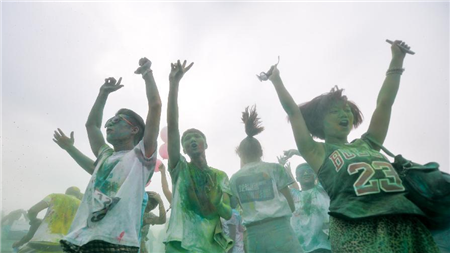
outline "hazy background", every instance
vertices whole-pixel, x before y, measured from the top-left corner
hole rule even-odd
[[[246,106],[256,104],[266,130],[257,137],[264,147],[264,161],[273,162],[285,149],[295,148],[292,132],[271,82],[259,82],[255,74],[265,71],[281,57],[279,68],[286,86],[299,104],[331,89],[335,85],[345,89],[345,94],[359,106],[365,116],[365,122],[350,135],[349,140],[357,138],[367,130],[376,99],[391,58],[390,46],[384,39],[401,39],[407,42],[417,54],[406,56],[400,90],[394,107],[389,131],[385,145],[394,152],[421,163],[435,161],[440,163],[442,170],[449,172],[449,2],[421,3],[369,3],[333,2],[311,3],[240,3],[236,2],[110,3],[55,2],[39,3],[3,2],[2,8],[2,210],[6,213],[19,208],[27,209],[51,193],[63,193],[68,186],[78,186],[83,192],[91,177],[52,141],[53,131],[59,127],[68,134],[75,130],[75,145],[93,159],[84,126],[91,107],[106,76],[123,77],[124,88],[110,96],[104,112],[104,122],[122,107],[130,108],[144,117],[148,111],[143,79],[133,73],[140,58],[146,56],[153,62],[153,71],[163,100],[162,129],[166,124],[169,64],[179,59],[196,62],[181,82],[179,99],[181,132],[194,126],[206,134],[208,143],[207,158],[210,165],[226,172],[230,176],[239,169],[239,161],[234,149],[245,136],[240,114]],[[159,172],[155,174],[148,189],[162,193]],[[292,160],[293,169],[303,159],[297,158]]]

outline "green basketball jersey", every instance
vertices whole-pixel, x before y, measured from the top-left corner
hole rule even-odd
[[[327,192],[330,198],[330,215],[340,218],[354,219],[393,214],[405,214],[424,215],[418,207],[405,197],[406,192],[401,180],[387,158],[364,141],[360,139],[358,139],[349,144],[341,145],[325,144],[327,157],[318,172],[318,177],[322,185]]]

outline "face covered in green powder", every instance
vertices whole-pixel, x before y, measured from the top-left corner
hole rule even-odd
[[[190,130],[190,131],[184,134],[182,141],[182,145],[184,153],[186,153],[191,159],[200,155],[204,153],[207,147],[206,139],[203,136],[198,130]]]
[[[133,125],[130,120],[127,116],[122,114],[118,114],[113,117],[107,121],[106,121],[105,125],[106,131],[106,138],[108,142],[114,145],[115,143],[120,142],[129,138],[130,138],[131,135],[136,134],[139,130],[139,128]]]
[[[353,127],[354,117],[350,105],[345,101],[337,101],[331,105],[328,111],[325,115],[323,122],[323,127],[326,139],[330,137],[341,139],[344,138],[346,139]]]

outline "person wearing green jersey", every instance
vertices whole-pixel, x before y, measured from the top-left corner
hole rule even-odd
[[[308,102],[298,106],[285,88],[276,65],[272,66],[269,78],[273,84],[283,107],[289,117],[297,147],[301,155],[317,174],[320,182],[330,197],[330,235],[331,251],[339,252],[440,252],[429,231],[419,219],[424,213],[405,196],[405,189],[399,177],[385,156],[380,153],[378,148],[372,146],[364,136],[369,136],[380,143],[384,142],[388,130],[392,107],[399,88],[400,78],[403,71],[403,63],[408,45],[400,41],[396,41],[391,46],[392,58],[383,84],[377,99],[377,104],[367,131],[360,139],[349,142],[348,137],[351,130],[362,122],[362,114],[355,104],[342,95],[342,89],[334,88],[328,93],[319,96]],[[316,142],[313,137],[324,140],[324,142]]]

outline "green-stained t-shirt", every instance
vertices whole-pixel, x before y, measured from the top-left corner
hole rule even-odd
[[[330,203],[330,199],[321,185],[319,184],[310,189],[303,191],[296,189],[291,189],[291,193],[295,206],[295,210],[291,218],[291,225],[299,241],[302,248],[302,252],[312,252],[319,249],[325,249],[330,250],[331,248],[330,242],[328,238],[328,230],[329,218],[328,211]]]
[[[49,207],[48,208],[45,216],[41,224],[31,240],[31,242],[46,242],[59,243],[63,236],[67,234],[80,204],[80,200],[72,196],[64,194],[49,194],[43,201],[47,203]]]
[[[210,167],[207,171],[199,169],[186,161],[184,157],[180,155],[180,159],[175,168],[169,170],[172,178],[173,190],[172,209],[165,241],[167,243],[171,241],[180,241],[182,247],[192,252],[202,252],[207,253],[224,252],[232,246],[231,240],[222,233],[220,217],[217,213],[210,200],[212,194],[218,190],[231,195],[228,177],[225,172]]]
[[[387,158],[360,138],[349,144],[339,146],[330,144],[325,144],[326,152],[326,158],[318,173],[318,177],[322,185],[330,197],[330,215],[340,218],[355,219],[394,214],[408,214],[423,215],[422,211],[408,199],[405,196],[406,192],[401,180]]]

